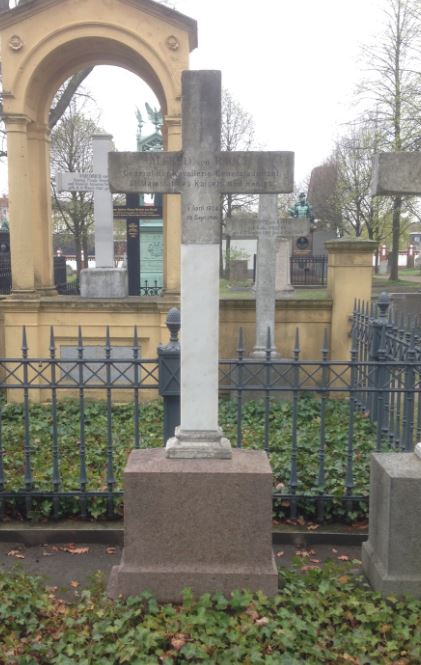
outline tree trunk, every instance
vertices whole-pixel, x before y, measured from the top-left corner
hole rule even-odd
[[[222,278],[224,277],[223,253],[223,226],[224,222],[223,217],[223,207],[222,205],[223,201],[223,197],[221,197],[220,221],[220,228],[219,226],[220,231],[219,244],[219,256],[220,262],[219,273],[219,277]]]
[[[225,276],[228,281],[230,278],[230,252],[231,240],[230,236],[226,236],[226,243],[225,264]]]
[[[74,237],[75,241],[75,250],[77,269],[77,276],[79,279],[80,272],[83,267],[82,256],[82,252],[80,235],[79,233],[75,233]]]
[[[88,268],[89,267],[89,263],[88,242],[88,234],[86,229],[84,229],[83,234],[82,241],[82,245],[84,260],[84,268]]]
[[[402,196],[395,196],[393,202],[392,225],[392,248],[390,260],[390,275],[389,279],[396,282],[399,278],[399,269],[398,265],[399,257],[400,225],[400,221],[402,202]]]

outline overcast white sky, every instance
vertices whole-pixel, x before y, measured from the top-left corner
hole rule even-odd
[[[243,0],[174,0],[177,9],[198,21],[199,47],[191,53],[190,69],[221,69],[224,86],[254,118],[258,143],[267,150],[293,150],[296,154],[296,184],[300,184],[329,154],[341,124],[351,117],[350,107],[356,83],[361,76],[360,44],[372,40],[382,18],[382,8],[388,0],[260,0],[254,3]],[[153,94],[138,78],[123,70],[103,66],[96,68],[86,82],[102,110],[101,123],[103,128],[114,136],[117,150],[134,150],[136,145],[136,105],[143,111],[145,101],[156,104]]]
[[[243,0],[174,0],[177,9],[198,21],[199,46],[191,55],[191,69],[221,69],[224,86],[255,119],[257,141],[266,149],[296,151],[296,184],[309,175],[312,168],[322,162],[328,155],[341,124],[351,117],[350,107],[356,83],[361,76],[360,44],[371,40],[382,19],[382,8],[387,0],[260,0],[254,3]],[[134,112],[136,104],[143,110],[147,93],[150,103],[154,98],[141,87],[132,83],[132,75],[123,78],[121,72],[116,73],[115,86],[111,81],[109,68],[104,67],[93,72],[89,86],[103,108],[102,123],[105,129],[114,135],[117,148],[121,150],[135,149],[136,122]],[[115,87],[120,90],[119,100],[115,98]]]

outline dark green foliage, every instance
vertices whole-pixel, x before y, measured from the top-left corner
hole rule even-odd
[[[298,477],[297,494],[316,496],[322,492],[339,498],[326,505],[325,517],[342,518],[345,514],[344,503],[339,499],[344,496],[347,459],[349,404],[348,400],[326,400],[325,431],[325,480],[322,486],[317,483],[320,457],[320,402],[304,395],[299,400],[297,424],[297,455]],[[78,491],[80,487],[80,432],[79,403],[75,401],[60,401],[57,408],[60,491]],[[87,491],[107,491],[107,482],[107,415],[105,402],[86,401],[84,414],[87,479]],[[274,400],[270,405],[269,420],[270,459],[274,473],[274,489],[284,494],[289,492],[291,464],[292,429],[291,404]],[[24,430],[23,409],[21,405],[7,404],[2,409],[1,428],[5,482],[5,491],[20,491],[24,486]],[[35,490],[49,493],[52,489],[52,414],[50,405],[31,405],[30,410],[30,439],[32,472]],[[368,494],[369,470],[369,454],[374,450],[375,438],[373,424],[361,413],[356,413],[354,423],[353,448],[352,494],[364,496]],[[113,405],[112,417],[113,466],[115,479],[113,490],[122,490],[122,474],[128,454],[134,445],[134,427],[133,404]],[[160,400],[140,406],[140,447],[159,447],[163,445],[162,423],[163,409]],[[261,449],[264,445],[264,424],[265,406],[263,401],[251,401],[244,406],[242,425],[242,446]],[[237,404],[233,401],[220,401],[220,421],[226,436],[236,445],[236,428]],[[32,517],[47,518],[52,515],[53,500],[47,497],[32,500]],[[64,497],[59,500],[59,516],[80,515],[80,501],[78,497]],[[107,513],[107,498],[91,497],[88,504],[89,515],[94,518],[104,518]],[[299,512],[309,519],[315,516],[315,501],[299,500]],[[24,499],[6,504],[6,511],[14,516],[24,512]],[[367,503],[359,502],[352,507],[351,519],[366,516]],[[289,500],[280,498],[276,501],[278,516],[288,516]],[[122,513],[122,497],[117,497],[113,503],[116,516]]]
[[[182,605],[159,604],[147,593],[135,598],[109,602],[97,581],[90,589],[82,592],[78,601],[72,604],[65,604],[37,578],[32,578],[20,573],[8,574],[0,573],[0,662],[4,665],[92,665],[97,663],[103,665],[174,665],[206,663],[216,665],[320,665],[417,665],[421,660],[421,601],[390,597],[386,600],[370,590],[365,581],[349,572],[349,567],[327,564],[321,569],[307,571],[298,559],[296,569],[280,571],[280,594],[272,599],[242,591],[233,592],[229,599],[220,594],[206,594],[196,601],[186,589]]]

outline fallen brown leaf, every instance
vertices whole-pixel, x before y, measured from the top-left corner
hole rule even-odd
[[[269,622],[269,618],[267,617],[261,617],[255,621],[256,625],[267,625]]]
[[[71,543],[61,548],[63,552],[67,552],[73,555],[78,555],[85,554],[89,552],[89,547],[77,547],[75,544]]]
[[[321,560],[315,558],[311,558],[310,561],[313,563],[321,563]]]
[[[341,655],[342,660],[353,665],[361,665],[361,662],[359,658],[351,656],[350,654],[345,653]]]
[[[106,549],[106,553],[110,555],[112,555],[116,553],[116,548],[114,547],[107,547]]]
[[[12,556],[15,558],[22,559],[26,558],[25,557],[20,550],[17,549],[13,549],[8,552],[7,556]]]
[[[338,550],[337,552],[337,549],[333,548],[331,549],[332,553],[337,554]]]
[[[310,553],[308,551],[304,550],[297,550],[296,552],[296,556],[305,557],[309,557],[310,555]]]
[[[80,584],[77,580],[71,580],[70,582],[70,586],[73,588],[77,588],[81,585]]]
[[[305,571],[316,570],[320,570],[320,567],[316,565],[305,565],[301,566],[300,570]]]
[[[351,558],[347,555],[341,555],[337,557],[338,560],[343,561],[349,561],[350,559]]]
[[[278,558],[282,558],[280,557],[284,556],[284,551],[280,551],[276,553],[276,557]]]
[[[342,585],[343,584],[347,584],[349,581],[350,580],[349,576],[343,575],[338,578],[338,582]]]
[[[171,644],[173,648],[177,651],[178,651],[186,644],[187,640],[186,636],[182,633],[177,633],[171,640]]]
[[[307,529],[311,531],[314,530],[318,529],[320,525],[315,523],[308,523],[307,525]]]
[[[258,613],[254,608],[250,607],[248,607],[245,612],[253,621],[255,621],[259,618],[259,614]]]

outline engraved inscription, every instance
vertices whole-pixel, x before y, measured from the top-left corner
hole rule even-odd
[[[109,181],[107,175],[93,173],[89,174],[69,173],[62,173],[57,175],[57,182],[59,191],[109,191]]]

